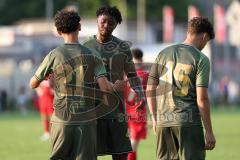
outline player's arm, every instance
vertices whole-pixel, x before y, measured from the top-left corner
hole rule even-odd
[[[136,93],[139,100],[141,100],[141,104],[136,108],[136,111],[141,111],[144,107],[146,103],[145,93],[144,92],[140,78],[137,75],[134,64],[132,60],[132,57],[130,49],[127,52],[127,60],[125,61],[126,63],[124,65],[124,71],[127,76],[130,86]]]
[[[212,126],[210,112],[210,104],[208,96],[208,91],[206,87],[197,87],[197,102],[198,106],[201,116],[204,126],[206,132],[205,134],[206,140],[205,149],[210,150],[212,150],[215,146],[216,141],[214,136]]]
[[[99,86],[100,90],[104,91],[105,92],[113,92],[114,91],[113,84],[107,80],[108,79],[104,76],[100,77],[97,79],[97,82]]]
[[[52,72],[52,66],[53,62],[52,53],[50,52],[44,59],[40,65],[35,73],[35,75],[30,79],[29,83],[29,87],[32,89],[37,88],[43,80],[47,79]]]
[[[135,69],[134,68],[133,72],[129,72],[127,75],[129,83],[131,88],[136,92],[138,99],[142,101],[140,106],[137,107],[137,111],[142,110],[145,105],[146,101],[144,92],[140,78],[137,75],[135,71],[134,73]]]
[[[196,83],[197,103],[204,126],[206,132],[205,139],[205,149],[210,150],[214,148],[215,146],[216,141],[213,133],[211,120],[210,113],[210,104],[208,96],[208,86],[209,80],[210,66],[210,62],[208,58],[204,56],[202,56],[199,62],[198,67],[196,79]]]
[[[156,61],[152,64],[151,69],[149,73],[148,81],[147,84],[146,93],[148,106],[151,117],[153,130],[154,134],[156,134],[157,115],[156,110],[157,110],[156,91],[157,87],[159,83],[159,76],[160,78],[159,70],[158,59],[159,55],[155,60]]]
[[[148,84],[146,90],[147,101],[149,110],[151,116],[153,131],[155,135],[156,133],[156,89],[158,85],[158,81],[157,80],[153,80],[149,83]]]

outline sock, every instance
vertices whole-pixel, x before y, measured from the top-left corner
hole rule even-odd
[[[128,160],[136,160],[137,159],[137,155],[136,152],[131,152],[129,153],[128,154]]]
[[[44,120],[44,131],[45,133],[49,133],[49,121],[48,120]]]

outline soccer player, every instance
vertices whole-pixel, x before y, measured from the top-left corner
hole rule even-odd
[[[39,105],[39,109],[43,125],[44,131],[44,133],[42,137],[41,135],[41,140],[43,141],[47,141],[50,137],[49,131],[50,123],[50,119],[53,112],[53,92],[52,87],[50,82],[52,78],[48,79],[50,80],[44,80],[36,90],[36,91],[38,95],[39,101],[38,99]]]
[[[140,80],[137,76],[132,59],[131,52],[128,43],[125,42],[112,35],[112,33],[117,26],[117,25],[121,23],[122,19],[120,11],[115,7],[105,6],[100,8],[96,11],[98,30],[97,34],[92,36],[87,40],[83,44],[88,47],[94,49],[98,51],[105,65],[108,75],[108,80],[113,83],[117,80],[124,80],[124,76],[125,74],[128,78],[132,87],[136,92],[139,99],[142,99],[137,111],[141,110],[145,103],[145,97],[142,88]],[[126,160],[128,153],[132,151],[130,140],[128,134],[127,120],[125,118],[125,108],[123,98],[123,92],[118,92],[118,94],[121,98],[120,103],[116,105],[114,110],[100,119],[98,119],[97,126],[97,151],[98,155],[112,155],[113,160]]]
[[[130,84],[128,83],[125,90],[124,97],[126,109],[128,116],[128,128],[129,128],[131,144],[133,151],[128,154],[128,160],[136,160],[137,158],[137,150],[139,142],[142,139],[146,139],[147,132],[147,128],[146,117],[147,119],[146,111],[146,107],[145,105],[141,112],[137,112],[135,111],[139,104],[136,93],[130,88]],[[148,75],[149,75],[147,71],[144,70],[146,69],[143,63],[143,53],[140,49],[136,48],[135,48],[131,50],[133,58],[133,62],[134,62],[138,77],[140,77],[142,84],[144,90],[145,90],[147,85]]]
[[[210,115],[210,105],[208,97],[208,89],[210,66],[209,60],[201,51],[207,43],[207,42],[215,37],[213,27],[207,18],[199,17],[195,17],[189,21],[188,26],[186,39],[183,43],[170,46],[160,52],[151,68],[149,75],[147,90],[147,99],[150,112],[152,119],[153,130],[156,135],[157,141],[157,159],[160,160],[172,159],[195,160],[205,160],[205,150],[212,150],[215,146],[216,141],[213,132]],[[205,132],[205,142],[201,120],[203,121]]]
[[[56,48],[49,53],[38,68],[35,74],[31,79],[29,84],[31,88],[35,88],[39,86],[39,84],[51,74],[53,74],[54,88],[54,111],[51,120],[51,132],[50,136],[52,144],[52,151],[50,159],[53,160],[69,160],[67,159],[76,160],[96,160],[96,133],[95,131],[96,127],[94,107],[94,86],[95,78],[98,83],[101,90],[106,91],[111,91],[113,90],[105,76],[106,72],[103,63],[96,52],[81,45],[78,41],[78,35],[81,28],[80,21],[80,16],[75,11],[65,10],[61,10],[55,16],[55,25],[59,34],[64,40],[64,44]]]

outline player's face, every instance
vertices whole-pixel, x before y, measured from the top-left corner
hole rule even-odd
[[[99,17],[98,15],[97,21],[98,27],[98,31],[100,35],[105,37],[113,35],[112,34],[112,33],[116,27],[117,25],[117,24],[116,20],[112,17],[108,15],[100,15]]]

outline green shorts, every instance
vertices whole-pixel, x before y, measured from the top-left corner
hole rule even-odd
[[[70,125],[56,124],[52,124],[51,128],[51,132],[50,137],[51,135],[52,151],[50,159],[51,160],[96,160],[96,125],[92,124],[93,125]]]
[[[127,153],[132,151],[131,144],[129,137],[127,122],[119,122],[118,120],[112,119],[99,119],[97,123],[97,155],[106,155],[123,154],[127,154]]]
[[[205,144],[203,130],[202,126],[178,126],[174,127],[157,127],[157,160],[204,160],[205,158],[205,150],[204,148]]]

